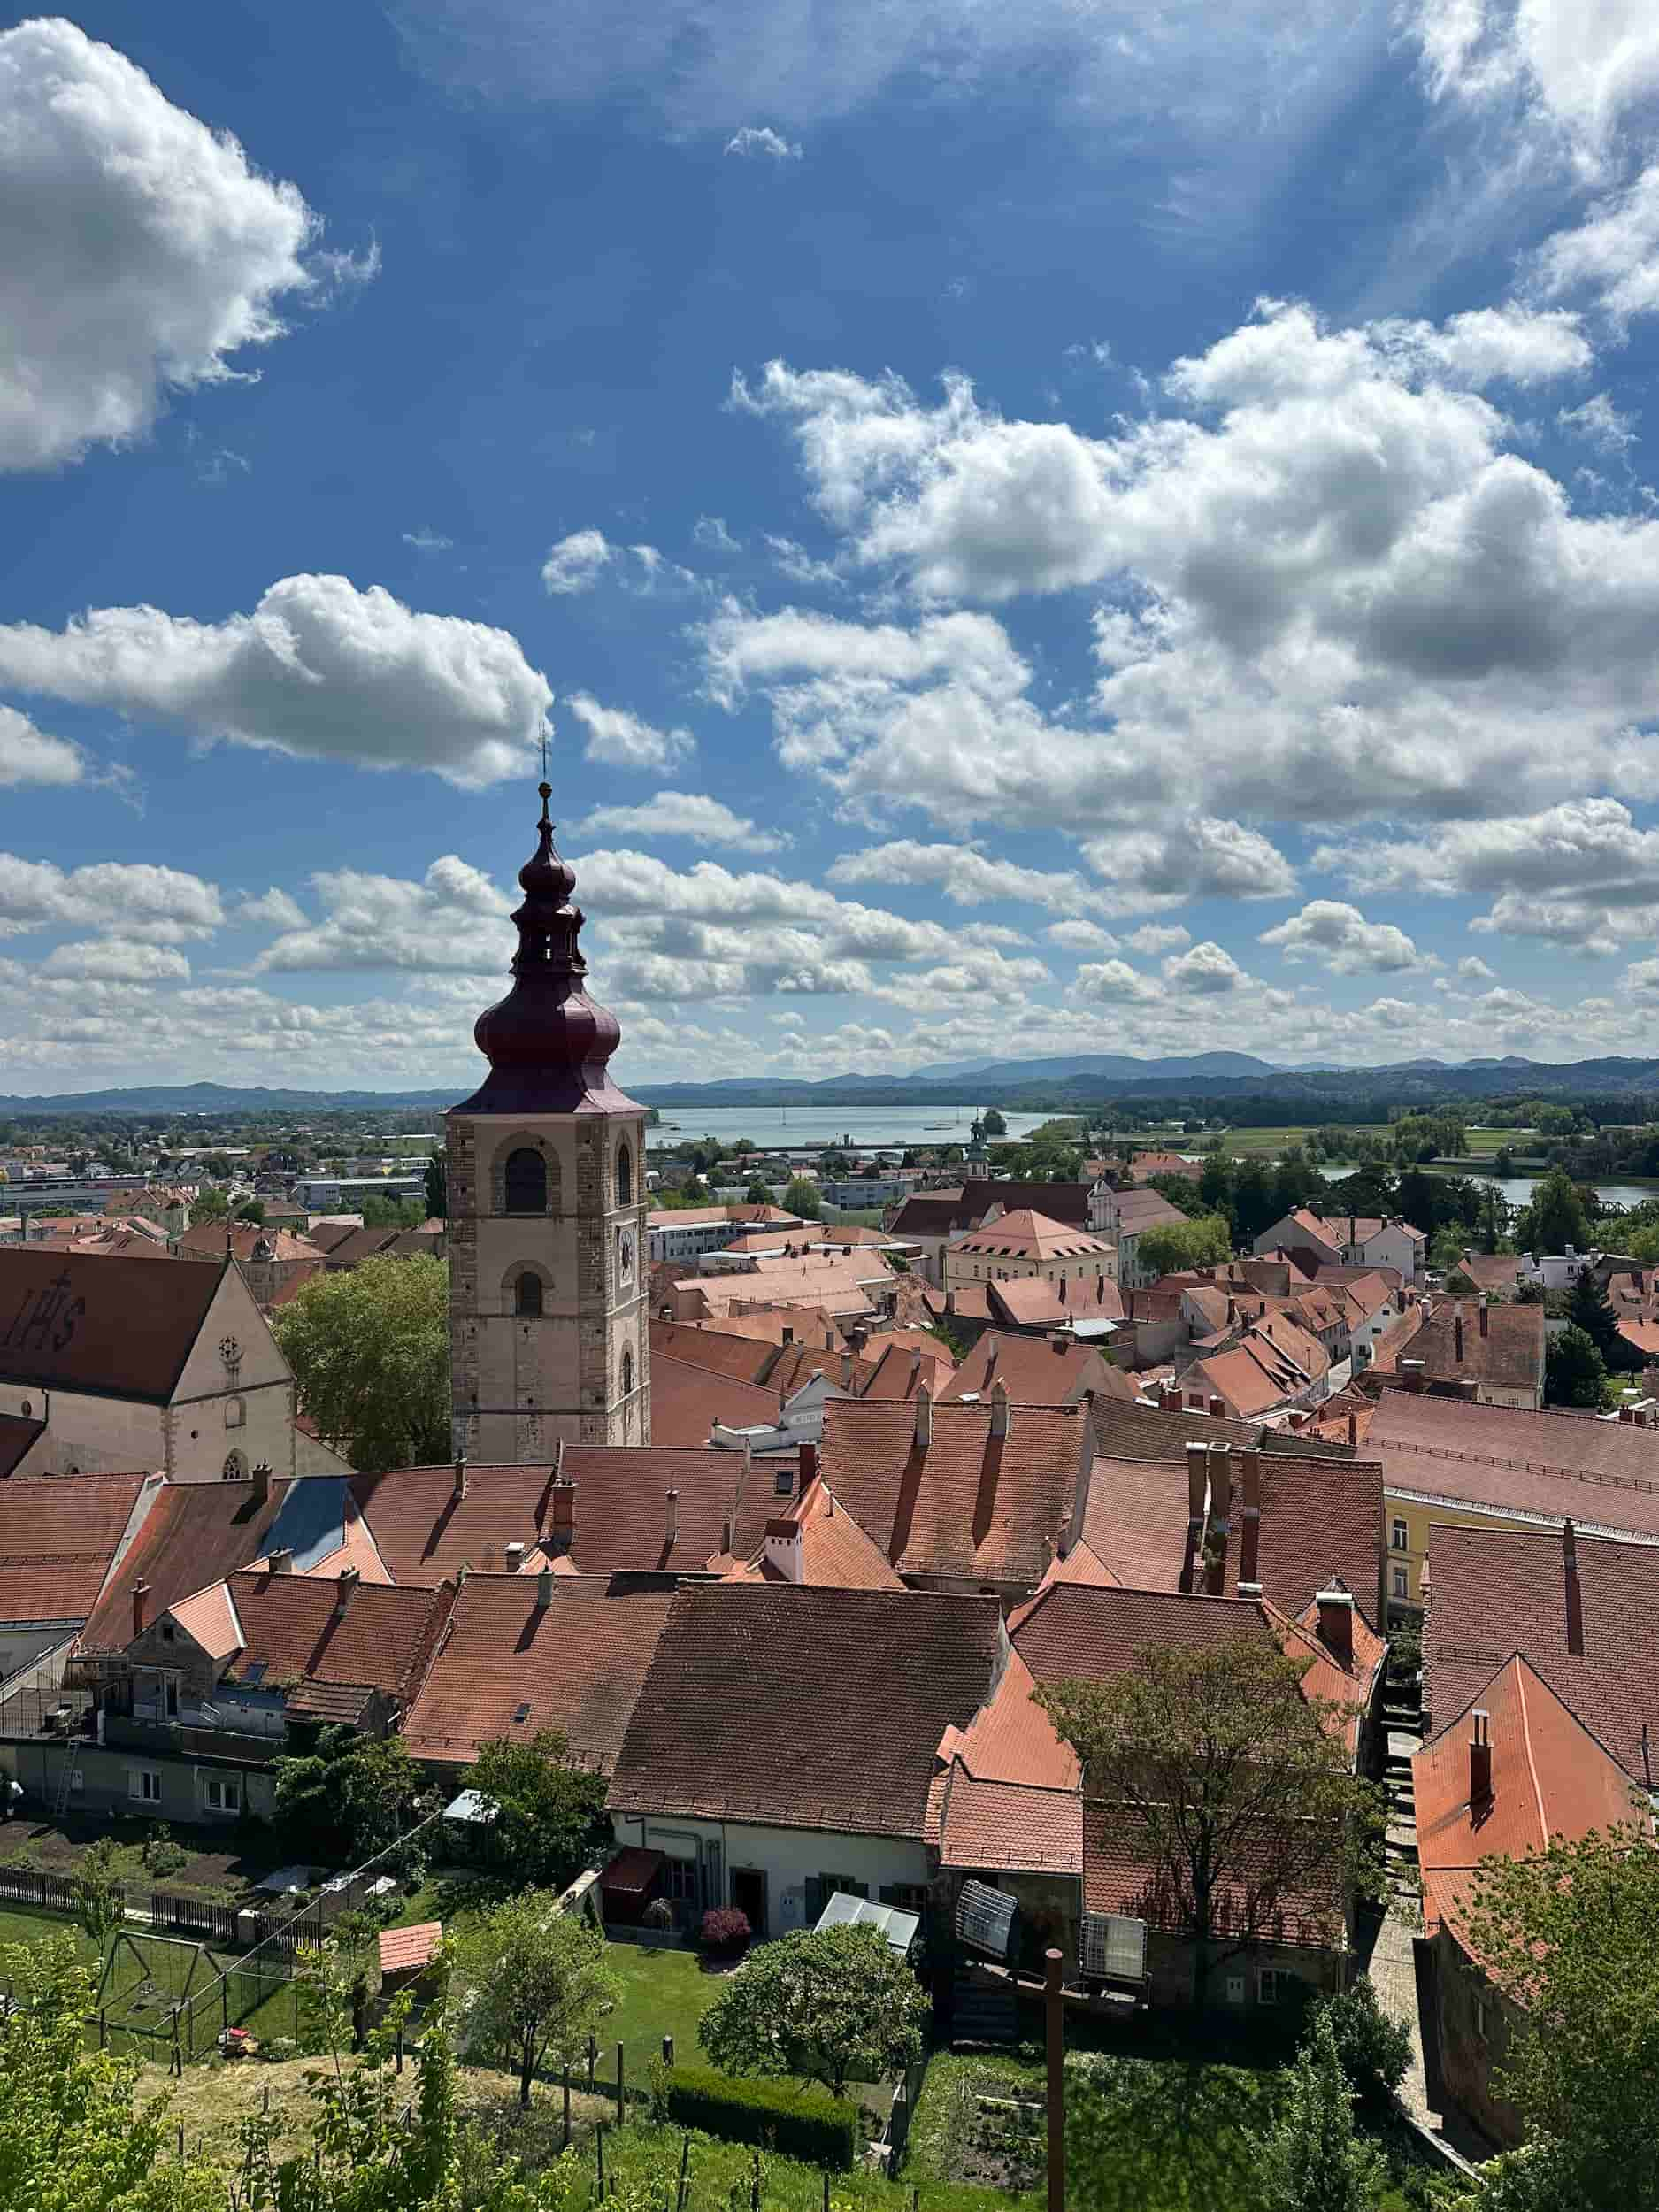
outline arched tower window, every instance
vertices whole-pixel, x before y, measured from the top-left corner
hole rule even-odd
[[[543,1286],[537,1276],[527,1271],[518,1276],[515,1286],[515,1314],[521,1317],[540,1317],[543,1311]]]
[[[520,1147],[511,1152],[505,1165],[505,1211],[510,1214],[541,1214],[547,1210],[547,1167],[541,1154],[532,1147]]]
[[[618,1147],[616,1166],[616,1202],[618,1207],[626,1207],[633,1203],[633,1168],[630,1147],[625,1141]]]
[[[632,1395],[634,1388],[634,1358],[631,1348],[624,1348],[621,1362],[621,1394],[625,1400]]]

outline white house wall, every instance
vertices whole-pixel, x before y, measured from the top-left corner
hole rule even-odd
[[[906,1885],[925,1889],[930,1878],[926,1848],[919,1839],[877,1837],[749,1824],[651,1816],[644,1819],[618,1817],[613,1822],[619,1843],[641,1843],[681,1859],[695,1855],[706,1860],[710,1845],[720,1849],[722,1873],[719,1903],[731,1901],[733,1869],[761,1868],[767,1876],[767,1934],[777,1935],[806,1925],[806,1884],[826,1873],[862,1882],[874,1899],[883,1886]]]

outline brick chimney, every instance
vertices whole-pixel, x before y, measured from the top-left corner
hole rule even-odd
[[[1455,1310],[1454,1323],[1454,1356],[1455,1363],[1461,1367],[1464,1356],[1464,1339],[1463,1310],[1459,1307]]]
[[[464,1453],[456,1456],[453,1464],[454,1479],[452,1494],[454,1502],[457,1503],[465,1500],[467,1494],[467,1459]]]
[[[272,1550],[268,1555],[266,1563],[267,1571],[273,1575],[285,1575],[293,1573],[293,1553],[291,1548],[280,1547]]]
[[[1203,1441],[1189,1441],[1185,1445],[1188,1483],[1188,1523],[1194,1528],[1202,1525],[1207,1511],[1208,1485],[1208,1447]]]
[[[576,1484],[560,1476],[551,1486],[551,1518],[550,1539],[551,1548],[557,1553],[568,1554],[573,1547],[575,1518]]]
[[[1052,1348],[1055,1352],[1064,1356],[1067,1350],[1071,1340],[1064,1332],[1055,1332],[1050,1333],[1048,1340]]]
[[[1179,1386],[1171,1385],[1164,1385],[1159,1387],[1159,1408],[1164,1412],[1179,1412],[1181,1405],[1181,1395]]]
[[[151,1586],[142,1577],[132,1585],[133,1617],[133,1634],[135,1639],[144,1632]]]
[[[1348,1442],[1349,1449],[1356,1449],[1358,1441],[1357,1421],[1357,1410],[1350,1409],[1348,1415]]]
[[[343,1618],[361,1578],[360,1570],[354,1566],[346,1566],[338,1577],[334,1614],[335,1620]]]
[[[1582,1657],[1584,1654],[1582,1598],[1576,1549],[1576,1536],[1573,1524],[1570,1519],[1564,1522],[1563,1532],[1565,1622],[1568,1652],[1572,1656]]]
[[[1425,1363],[1422,1358],[1401,1358],[1397,1363],[1402,1388],[1421,1393],[1426,1386]]]
[[[991,1411],[990,1432],[993,1438],[1006,1439],[1010,1432],[1011,1417],[1007,1386],[999,1376],[993,1386],[990,1395]]]
[[[517,1573],[522,1566],[526,1547],[521,1540],[506,1542],[503,1548],[505,1568],[508,1572]]]
[[[818,1471],[818,1447],[816,1441],[809,1440],[803,1441],[799,1448],[799,1489],[803,1492],[816,1478]]]
[[[1224,1398],[1217,1394],[1211,1394],[1209,1398],[1208,1409],[1210,1417],[1219,1418],[1225,1417],[1225,1403]]]
[[[1471,1713],[1472,1733],[1470,1744],[1470,1784],[1469,1799],[1471,1813],[1482,1811],[1491,1804],[1493,1795],[1491,1772],[1492,1761],[1489,1716],[1487,1709],[1476,1708]]]
[[[271,1463],[262,1459],[255,1464],[251,1471],[252,1498],[256,1507],[262,1507],[268,1502],[273,1472]]]
[[[1318,1640],[1341,1667],[1351,1668],[1353,1662],[1353,1628],[1354,1598],[1345,1588],[1322,1589],[1317,1595]]]
[[[665,1517],[665,1543],[671,1549],[677,1544],[679,1537],[679,1510],[680,1493],[676,1487],[669,1487],[665,1493],[666,1513]]]
[[[1259,1574],[1260,1496],[1261,1491],[1260,1451],[1255,1447],[1246,1448],[1240,1455],[1242,1502],[1240,1563],[1240,1581],[1255,1585]]]
[[[554,1577],[551,1569],[544,1566],[538,1571],[535,1601],[537,1610],[545,1610],[552,1602]]]
[[[925,1452],[930,1448],[933,1440],[933,1402],[931,1391],[925,1383],[918,1391],[915,1402],[914,1442],[917,1448]]]
[[[1489,1304],[1487,1294],[1481,1293],[1478,1301],[1479,1333],[1483,1339],[1489,1335]]]

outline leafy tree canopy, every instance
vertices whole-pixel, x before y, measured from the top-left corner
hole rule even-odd
[[[571,2064],[618,1999],[619,1985],[607,1961],[604,1939],[583,1918],[557,1911],[550,1892],[528,1889],[483,1914],[459,1947],[459,1966],[468,1998],[467,2017],[472,2039],[483,2052],[513,2060],[519,2073],[521,2105],[528,2107],[534,2074],[549,2061]]]
[[[1232,1248],[1227,1222],[1217,1215],[1204,1215],[1177,1224],[1161,1225],[1142,1233],[1136,1242],[1138,1263],[1159,1276],[1182,1271],[1207,1267],[1225,1263],[1231,1256]]]
[[[424,1255],[406,1259],[372,1257],[353,1271],[314,1276],[273,1317],[273,1332],[296,1375],[302,1408],[315,1420],[323,1436],[359,1471],[374,1473],[392,1466],[441,1462],[449,1455],[448,1275],[444,1263]]]
[[[585,1865],[595,1847],[609,1835],[604,1777],[571,1762],[567,1740],[562,1732],[544,1729],[529,1742],[495,1740],[480,1747],[469,1784],[496,1807],[496,1816],[488,1828],[488,1855],[534,1885],[562,1891]]]
[[[275,1814],[288,1847],[300,1855],[343,1868],[358,1866],[396,1843],[410,1826],[420,1778],[400,1737],[369,1740],[343,1724],[320,1730],[314,1750],[278,1759],[275,1765]]]
[[[1571,1325],[1548,1340],[1545,1359],[1545,1398],[1548,1404],[1597,1409],[1605,1402],[1608,1378],[1605,1363],[1593,1339],[1581,1328]]]
[[[818,1219],[821,1217],[822,1203],[818,1184],[804,1178],[796,1178],[789,1183],[785,1192],[782,1202],[785,1210],[803,1219]]]
[[[845,1926],[800,1932],[764,1947],[741,1968],[698,2024],[698,2039],[714,2064],[730,2072],[790,2076],[818,2082],[840,2097],[850,2080],[880,2080],[897,2074],[920,2056],[930,2002],[911,1969],[872,1927]]]

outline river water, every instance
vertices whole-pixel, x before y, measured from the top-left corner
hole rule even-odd
[[[662,1107],[662,1124],[647,1132],[647,1146],[675,1144],[710,1135],[727,1143],[746,1136],[764,1148],[809,1148],[844,1140],[854,1148],[926,1147],[968,1143],[972,1121],[979,1109],[971,1103],[958,1107],[853,1106]],[[1009,1140],[1020,1140],[1055,1114],[1005,1113]]]
[[[1594,1187],[1602,1203],[1625,1208],[1640,1205],[1659,1198],[1659,1189],[1622,1183],[1597,1182]],[[1494,1185],[1502,1196],[1512,1206],[1521,1206],[1530,1203],[1540,1179],[1528,1177],[1501,1179],[1486,1175],[1470,1179]]]

